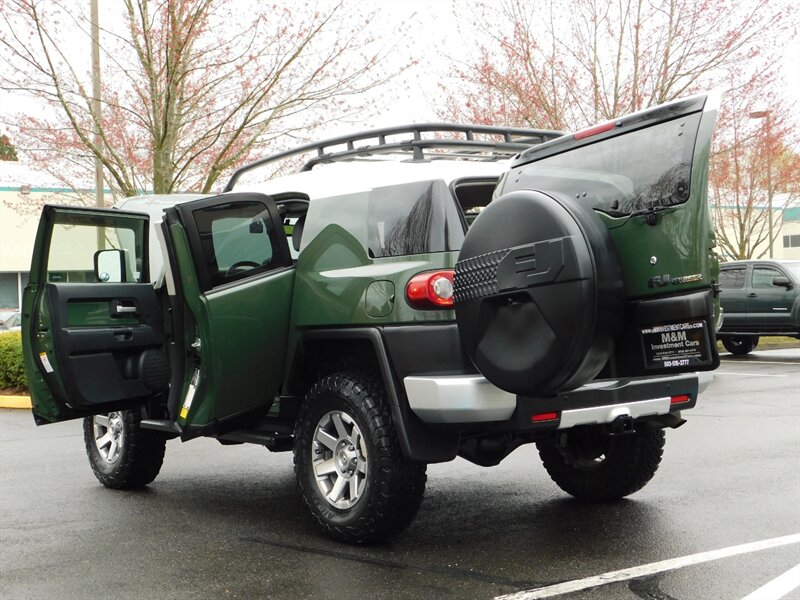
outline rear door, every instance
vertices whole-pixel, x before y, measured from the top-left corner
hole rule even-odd
[[[746,285],[748,268],[746,264],[723,265],[720,269],[719,283],[720,287],[720,301],[723,311],[723,318],[722,331],[746,331],[748,318],[747,311],[747,297],[750,291]]]
[[[36,423],[42,424],[139,406],[155,394],[165,391],[168,381],[168,366],[163,352],[164,330],[162,308],[147,273],[148,215],[109,210],[46,206],[40,219],[28,285],[23,294],[23,344],[25,365]]]
[[[183,431],[184,438],[202,434],[220,433],[241,426],[253,416],[265,415],[279,392],[282,380],[295,271],[281,217],[272,199],[262,194],[231,193],[182,204],[166,212],[162,228],[169,247],[173,279],[168,283],[174,295],[176,352],[172,361],[181,372],[172,374],[175,387],[182,385],[181,394],[171,399],[170,413]]]

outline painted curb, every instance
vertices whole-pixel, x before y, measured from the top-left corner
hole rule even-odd
[[[29,396],[12,396],[0,395],[0,408],[5,409],[31,409],[31,401]]]

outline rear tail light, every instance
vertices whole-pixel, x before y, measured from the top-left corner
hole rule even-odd
[[[559,414],[556,412],[550,412],[548,413],[543,413],[535,414],[531,416],[531,423],[537,423],[557,420],[559,418]]]
[[[686,403],[690,401],[690,396],[688,395],[679,395],[675,396],[672,396],[670,401],[671,405]]]
[[[413,277],[406,286],[406,298],[410,306],[419,309],[446,309],[454,307],[453,286],[454,270],[445,270],[418,274]]]

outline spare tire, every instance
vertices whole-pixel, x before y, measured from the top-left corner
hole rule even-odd
[[[511,192],[491,202],[468,230],[455,268],[454,287],[456,317],[464,349],[477,368],[490,382],[509,392],[528,396],[549,395],[578,387],[596,376],[612,355],[614,335],[622,330],[624,298],[623,278],[619,260],[608,230],[591,208],[568,196],[529,190]]]

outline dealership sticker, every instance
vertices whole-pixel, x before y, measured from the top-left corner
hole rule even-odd
[[[47,356],[47,352],[42,352],[38,355],[40,356],[40,360],[44,368],[47,373],[53,373],[54,370]]]
[[[660,325],[640,330],[644,347],[645,363],[648,368],[670,368],[709,365],[711,361],[710,345],[704,321],[687,322]]]

